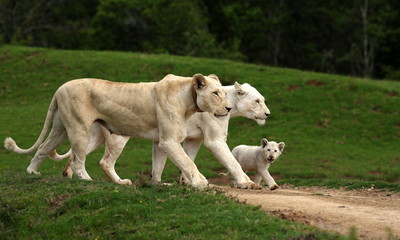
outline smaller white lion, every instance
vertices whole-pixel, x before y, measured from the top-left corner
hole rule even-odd
[[[244,171],[256,171],[254,183],[259,185],[262,179],[269,187],[271,191],[279,188],[275,181],[270,174],[268,170],[270,166],[281,154],[285,146],[284,142],[277,143],[273,141],[268,141],[265,137],[261,141],[261,146],[254,146],[240,145],[236,147],[232,150],[232,153],[241,166]]]

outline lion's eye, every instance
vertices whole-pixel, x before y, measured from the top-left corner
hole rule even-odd
[[[266,149],[269,151],[270,151],[270,149]]]
[[[274,150],[274,152],[277,152],[277,150]]]
[[[212,93],[216,96],[219,96],[218,92],[214,92]]]
[[[255,100],[256,103],[260,104],[260,100],[256,99],[258,100]]]

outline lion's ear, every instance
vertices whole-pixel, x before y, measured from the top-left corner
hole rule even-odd
[[[285,146],[285,143],[284,142],[280,142],[278,145],[279,150],[282,152]]]
[[[263,147],[267,146],[268,142],[269,141],[265,138],[262,138],[261,143],[262,148],[265,148]]]
[[[207,76],[211,78],[212,78],[218,81],[219,82],[220,82],[219,78],[217,78],[219,77],[214,74],[210,74],[210,75]]]
[[[243,89],[242,85],[237,82],[235,82],[234,85],[236,93],[240,96],[244,96],[246,93],[247,92]]]
[[[205,77],[201,74],[198,73],[193,76],[193,84],[195,89],[198,90],[199,90],[205,87],[206,85],[206,81]]]

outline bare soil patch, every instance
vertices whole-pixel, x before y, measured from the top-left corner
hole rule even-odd
[[[372,188],[359,190],[330,189],[318,187],[307,187],[295,188],[291,186],[283,186],[275,191],[271,191],[265,188],[261,190],[246,190],[231,188],[230,186],[212,185],[226,193],[226,195],[244,203],[260,206],[265,211],[273,215],[287,220],[299,222],[342,234],[347,234],[355,227],[358,238],[363,239],[400,239],[400,195],[396,193],[383,192]]]
[[[70,194],[63,194],[58,196],[53,199],[49,200],[50,208],[49,210],[52,212],[55,212],[58,208],[62,206],[66,200],[70,197]]]

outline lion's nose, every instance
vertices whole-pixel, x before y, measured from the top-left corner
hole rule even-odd
[[[270,114],[269,113],[265,113],[265,114],[267,118]]]
[[[233,108],[231,107],[225,107],[228,112],[231,112],[229,111]]]

